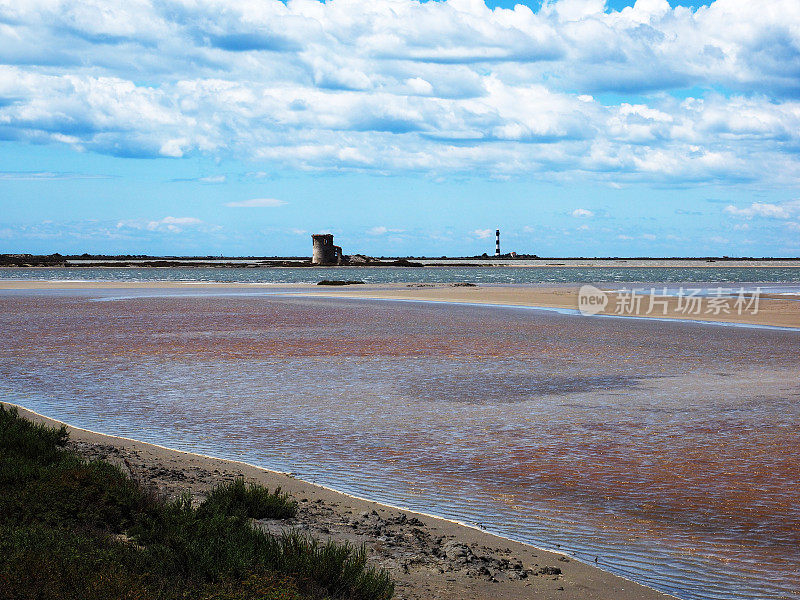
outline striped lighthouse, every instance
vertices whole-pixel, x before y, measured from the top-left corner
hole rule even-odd
[[[500,255],[500,230],[496,228],[496,247],[495,256],[499,257]]]

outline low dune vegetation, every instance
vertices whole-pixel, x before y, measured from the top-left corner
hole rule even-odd
[[[103,461],[88,461],[66,448],[68,431],[35,424],[19,416],[16,409],[0,407],[0,600],[79,600],[121,599],[140,600],[290,600],[336,598],[359,600],[380,600],[392,598],[394,585],[386,572],[368,566],[365,548],[314,539],[295,531],[278,537],[258,529],[253,519],[283,519],[295,516],[297,504],[285,494],[239,480],[215,488],[202,503],[194,507],[188,494],[170,501],[126,476],[118,467]]]

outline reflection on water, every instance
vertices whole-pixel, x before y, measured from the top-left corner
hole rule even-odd
[[[796,363],[800,338],[796,332],[733,329],[681,323],[603,320],[504,308],[269,297],[152,297],[97,303],[74,295],[0,294],[0,396],[80,426],[281,469],[350,492],[472,522],[517,539],[576,553],[578,557],[685,598],[800,598],[796,575],[800,570],[800,395]]]
[[[506,370],[496,373],[482,371],[465,374],[448,370],[445,372],[420,374],[416,372],[409,377],[398,374],[399,379],[404,380],[405,388],[414,397],[431,401],[481,403],[502,403],[530,401],[540,396],[552,394],[560,395],[575,392],[608,391],[635,388],[639,378],[623,375],[599,376],[576,375],[568,376],[557,374],[526,373],[522,374],[510,373]],[[468,377],[469,385],[465,385],[464,377]]]

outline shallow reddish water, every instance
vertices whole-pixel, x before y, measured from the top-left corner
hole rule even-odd
[[[800,388],[797,365],[800,333],[676,323],[591,319],[523,309],[248,296],[175,296],[162,292],[157,296],[96,302],[88,295],[0,293],[0,397],[77,425],[281,469],[358,494],[464,520],[519,539],[564,551],[684,598],[800,598]]]

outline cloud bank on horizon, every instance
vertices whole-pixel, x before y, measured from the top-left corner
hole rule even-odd
[[[379,173],[479,173],[493,178],[535,173],[542,178],[677,184],[751,182],[793,186],[800,180],[800,6],[798,0],[718,0],[697,10],[671,5],[665,0],[641,0],[619,12],[607,9],[604,0],[556,0],[538,8],[489,9],[482,0],[411,1],[407,0],[208,0],[26,0],[0,0],[0,139],[65,144],[81,150],[131,157],[229,156],[307,170],[352,170]]]

